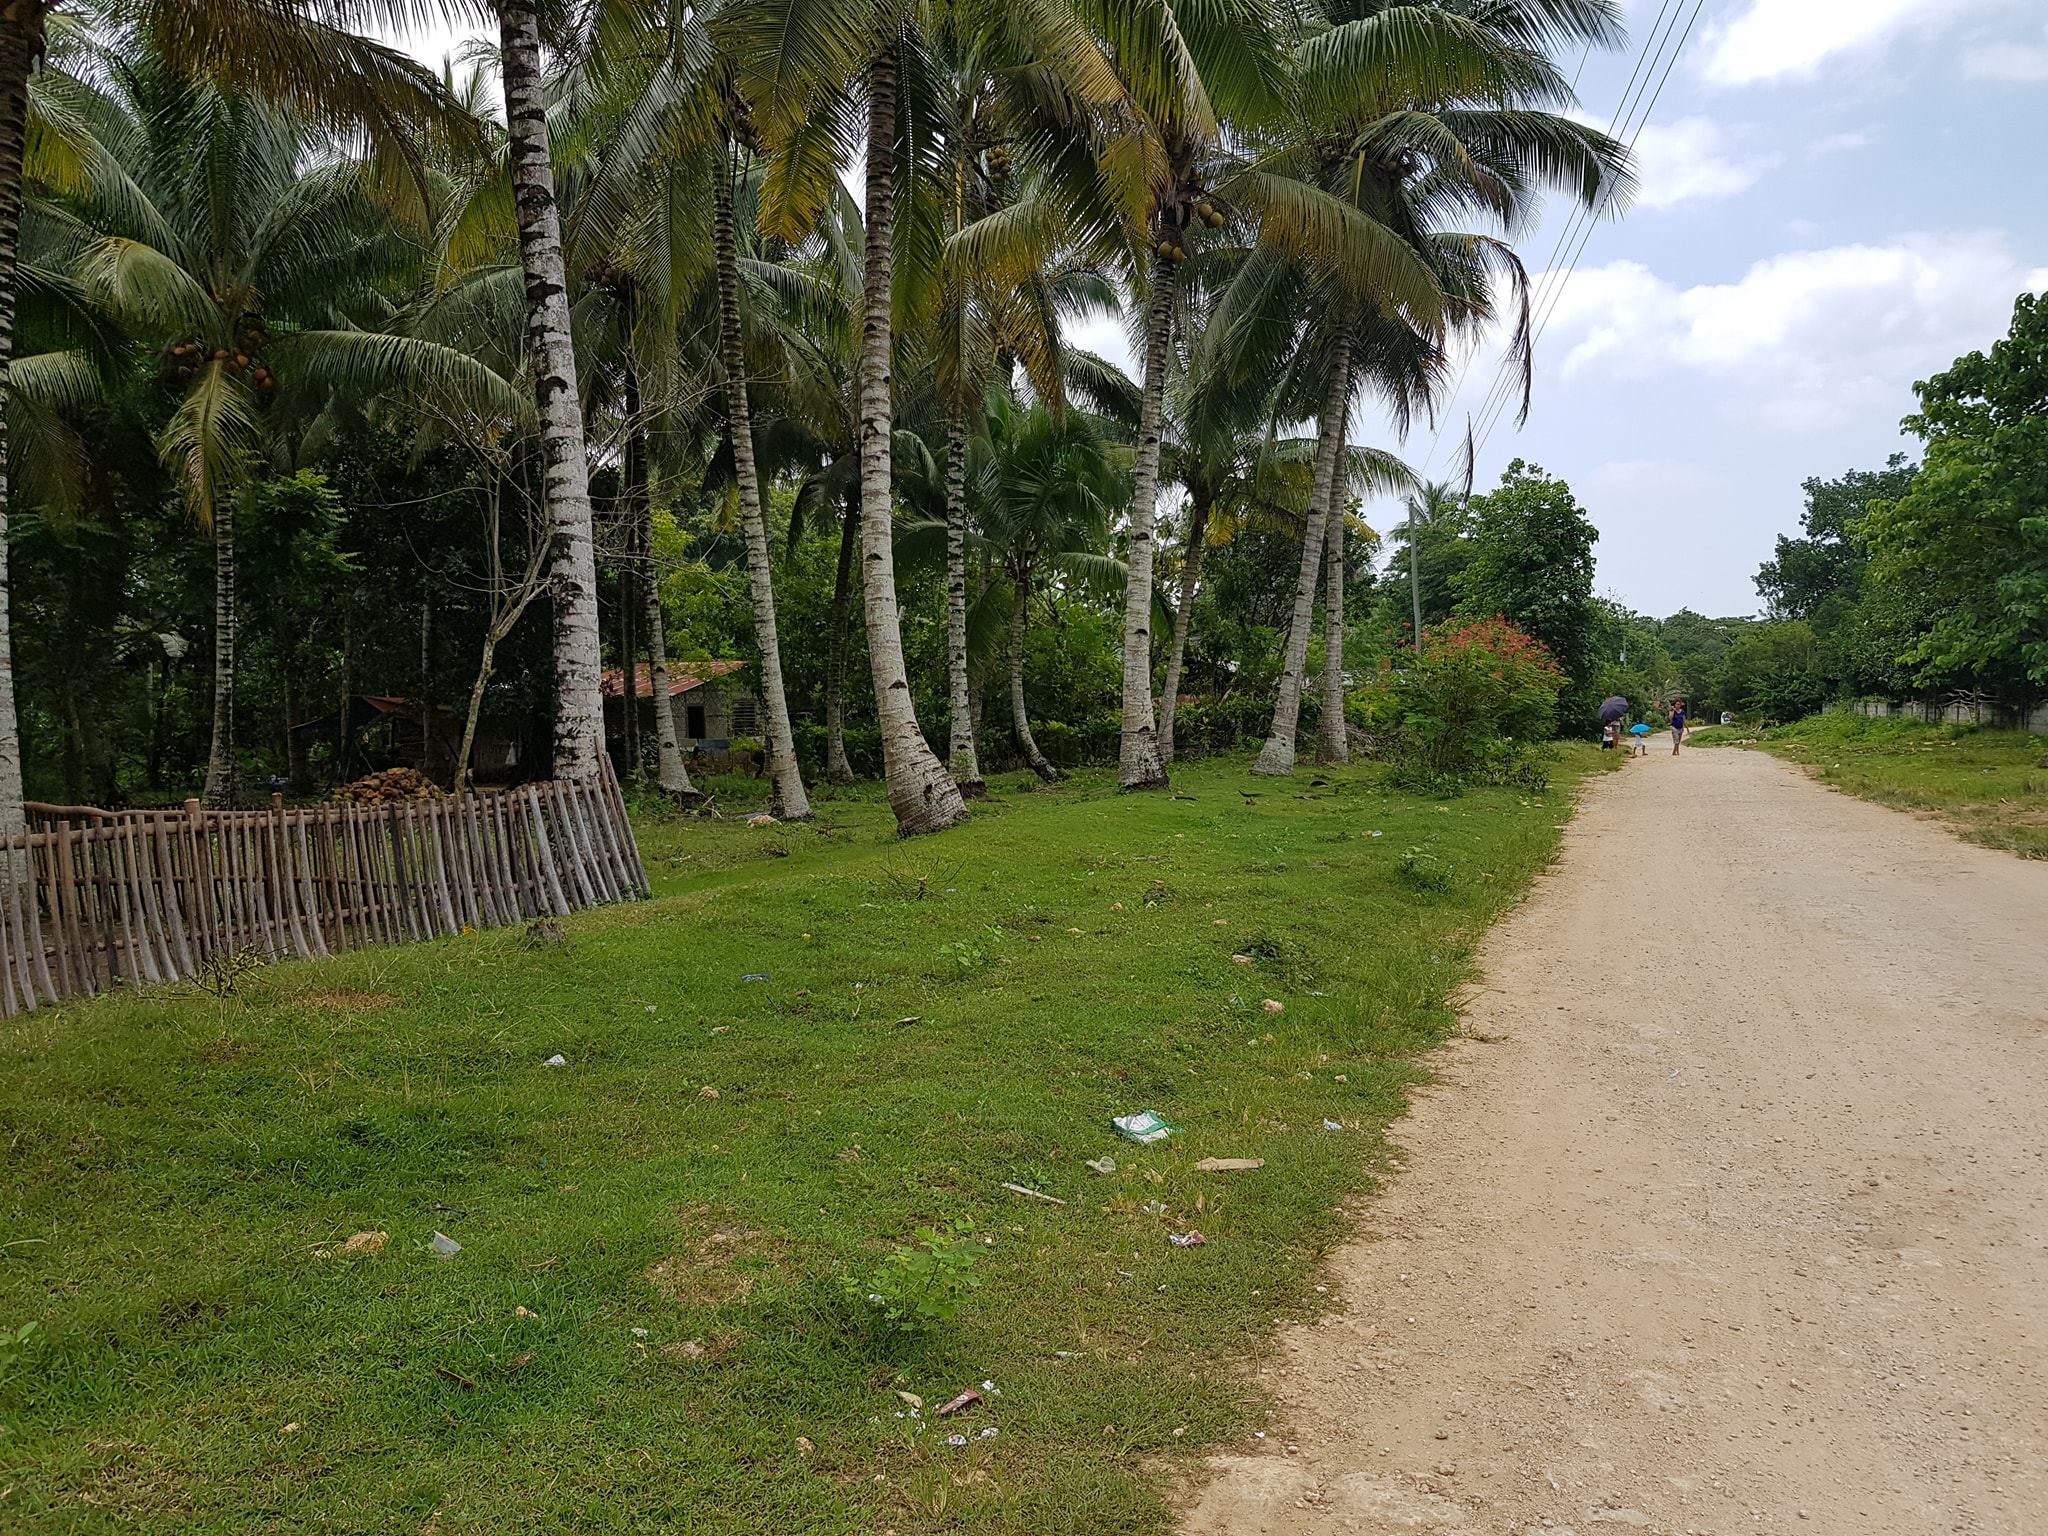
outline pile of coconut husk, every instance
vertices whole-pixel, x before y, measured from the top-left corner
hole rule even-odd
[[[349,804],[382,804],[431,798],[439,793],[437,786],[425,774],[414,768],[400,766],[371,773],[337,789],[334,798],[339,802]]]

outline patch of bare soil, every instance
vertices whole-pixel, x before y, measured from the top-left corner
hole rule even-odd
[[[392,994],[348,988],[339,988],[312,992],[304,995],[300,1000],[309,1006],[337,1011],[369,1011],[398,1005],[401,999]]]
[[[678,1215],[686,1237],[676,1250],[648,1267],[645,1277],[661,1296],[685,1306],[697,1308],[717,1307],[749,1296],[760,1274],[773,1265],[779,1255],[773,1239],[763,1232],[720,1220],[719,1214],[703,1207],[691,1207]]]
[[[2040,1118],[2048,1097],[2048,866],[1955,842],[1933,825],[1815,787],[1796,771],[1756,753],[1654,755],[1594,784],[1557,868],[1485,943],[1485,985],[1469,1006],[1471,1034],[1439,1055],[1440,1078],[1396,1131],[1406,1168],[1330,1266],[1337,1311],[1287,1334],[1261,1379],[1279,1405],[1266,1437],[1218,1458],[1181,1526],[1187,1536],[1592,1535],[1597,1532],[2031,1535],[2048,1529],[2048,1175]]]

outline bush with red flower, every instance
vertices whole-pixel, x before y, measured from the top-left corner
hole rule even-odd
[[[1391,669],[1353,697],[1353,718],[1371,734],[1379,735],[1404,780],[1437,788],[1469,782],[1526,783],[1542,775],[1531,753],[1553,733],[1557,700],[1570,681],[1548,648],[1515,625],[1498,617],[1478,620],[1455,620],[1425,631],[1421,652],[1406,648],[1397,654]]]

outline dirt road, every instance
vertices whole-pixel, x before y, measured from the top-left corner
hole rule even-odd
[[[1184,1520],[1188,1536],[1322,1536],[1337,1532],[1533,1536],[1612,1532],[2040,1536],[2048,1522],[2048,865],[1964,845],[1930,824],[1823,790],[1762,754],[1720,750],[1654,755],[1592,786],[1558,866],[1490,937],[1463,1039],[1438,1058],[1442,1076],[1396,1133],[1405,1166],[1384,1195],[1360,1205],[1360,1236],[1331,1263],[1332,1316],[1290,1332],[1265,1378],[1281,1404],[1265,1440],[1217,1461]]]

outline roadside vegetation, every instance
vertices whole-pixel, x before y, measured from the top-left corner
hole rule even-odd
[[[1565,748],[1552,790],[1475,789],[1450,800],[1401,794],[1378,767],[1316,773],[1284,787],[1214,763],[1183,768],[1174,796],[1118,797],[1106,772],[1049,787],[1009,774],[956,837],[904,844],[877,790],[821,790],[815,824],[663,824],[645,837],[657,898],[565,920],[560,943],[509,931],[247,972],[224,998],[185,988],[52,1009],[9,1021],[0,1037],[0,1326],[17,1342],[0,1349],[0,1477],[10,1531],[611,1530],[1099,1533],[1163,1528],[1155,1457],[1191,1455],[1252,1430],[1256,1402],[1229,1364],[1276,1322],[1315,1308],[1314,1267],[1386,1151],[1380,1135],[1445,1032],[1478,935],[1551,855],[1575,780],[1599,754]],[[1152,1109],[1182,1130],[1152,1147],[1119,1140],[1109,1117]],[[1202,1157],[1264,1158],[1253,1172],[1197,1172]],[[940,1422],[934,1410],[971,1385],[988,1401]]]
[[[1757,736],[1740,727],[1696,733],[1699,745],[1740,741],[1809,767],[1816,779],[1830,787],[1897,808],[1934,815],[1973,842],[2035,858],[2048,858],[2048,736],[1959,725],[1929,725],[1903,718],[1869,719],[1843,712],[1813,716]]]

